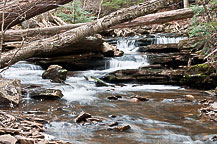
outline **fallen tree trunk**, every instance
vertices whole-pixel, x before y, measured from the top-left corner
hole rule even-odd
[[[41,36],[39,35],[44,35],[48,36],[49,35],[53,36],[53,35],[61,33],[74,28],[78,28],[77,27],[85,25],[87,23],[82,23],[78,24],[70,24],[61,26],[57,26],[42,28],[36,28],[21,30],[9,30],[5,32],[4,36],[4,40],[5,42],[10,41],[20,41],[24,39],[22,38],[29,37],[30,37],[38,35]]]
[[[176,20],[184,19],[193,17],[194,13],[191,9],[178,9],[180,10],[175,10],[158,13],[154,14],[150,14],[142,17],[137,18],[129,22],[124,23],[111,27],[112,29],[121,28],[133,27],[138,26],[142,26],[152,24],[159,24]],[[22,30],[12,30],[6,31],[5,35],[4,36],[4,41],[20,41],[24,38],[22,37],[28,37],[35,36],[36,32],[38,36],[39,35],[54,35],[80,26],[86,25],[88,23],[82,23],[78,24],[70,24],[61,26],[57,26],[45,28],[37,28]]]
[[[70,46],[70,45],[79,41],[88,36],[98,33],[111,27],[118,24],[131,20],[144,15],[152,13],[171,4],[173,4],[183,1],[181,0],[151,0],[142,4],[123,9],[119,10],[116,12],[112,13],[89,24],[61,33],[49,38],[43,40],[39,40],[32,43],[22,48],[17,51],[16,49],[5,53],[2,53],[2,58],[0,62],[1,67],[4,67],[11,63],[14,63],[18,61],[22,60],[45,53],[50,53],[54,51],[63,47]]]
[[[184,8],[186,9],[181,9],[169,11],[157,13],[144,16],[137,18],[131,21],[120,24],[113,27],[112,27],[113,29],[120,28],[126,28],[138,26],[141,26],[153,24],[161,24],[167,22],[189,18],[192,18],[194,14],[193,10],[192,10],[188,8]]]
[[[59,6],[67,3],[72,1],[74,0],[30,0],[26,1],[22,0],[7,0],[6,6],[4,8],[4,2],[0,2],[0,27],[2,24],[2,14],[5,9],[5,17],[4,24],[5,28],[8,28],[20,23],[25,20],[35,16],[43,13],[50,10],[58,7]]]

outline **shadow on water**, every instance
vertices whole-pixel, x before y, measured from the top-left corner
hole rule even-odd
[[[25,112],[30,111],[35,111],[46,112],[42,117],[52,122],[45,125],[46,133],[55,137],[58,139],[65,140],[77,143],[119,143],[117,144],[135,143],[204,143],[209,141],[209,137],[216,133],[217,126],[210,122],[205,122],[201,120],[198,110],[200,108],[199,101],[207,97],[202,95],[198,90],[185,89],[177,86],[153,85],[136,85],[128,84],[122,87],[118,86],[114,88],[108,87],[96,87],[93,80],[87,81],[83,76],[89,77],[91,76],[100,77],[107,73],[118,69],[137,68],[141,66],[148,65],[147,58],[144,53],[136,51],[139,46],[138,41],[142,37],[122,38],[118,40],[108,40],[112,43],[117,43],[119,49],[125,51],[125,56],[118,58],[112,58],[106,61],[105,66],[105,70],[92,70],[76,72],[71,76],[67,78],[66,83],[71,85],[54,84],[48,80],[44,80],[40,77],[44,70],[39,66],[34,65],[27,62],[20,62],[14,65],[2,75],[5,77],[21,79],[23,84],[36,84],[46,88],[53,88],[62,90],[64,97],[60,100],[36,100],[29,98],[24,99],[22,103],[15,111]],[[121,124],[130,124],[131,129],[125,132],[108,131],[103,122],[91,124],[78,124],[74,122],[75,117],[82,111],[90,113],[94,116],[98,116],[103,117],[105,122],[112,122],[116,121]],[[167,38],[169,36],[155,35],[152,42],[163,43],[177,42],[183,38]],[[193,102],[176,102],[173,100],[187,94],[195,95],[196,100]],[[149,101],[143,102],[130,102],[131,97],[136,95],[149,98]],[[106,97],[118,95],[122,97],[116,101],[110,101]]]

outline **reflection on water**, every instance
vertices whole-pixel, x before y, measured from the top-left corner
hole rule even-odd
[[[117,43],[118,48],[124,51],[125,55],[122,57],[109,59],[105,64],[105,70],[92,70],[76,72],[73,76],[68,77],[66,81],[67,85],[52,83],[48,80],[45,80],[40,77],[43,72],[42,67],[24,62],[20,62],[14,65],[2,74],[4,77],[21,79],[23,84],[35,84],[45,88],[52,88],[59,89],[63,92],[64,96],[62,100],[53,101],[45,100],[34,100],[27,97],[21,105],[14,110],[25,111],[36,110],[46,112],[45,118],[52,121],[49,125],[45,125],[46,133],[54,136],[59,139],[66,140],[76,143],[116,143],[120,144],[133,143],[131,144],[140,143],[204,143],[208,139],[204,136],[215,134],[217,126],[210,123],[200,121],[200,117],[198,111],[197,111],[200,106],[197,104],[199,100],[205,98],[197,91],[191,90],[187,90],[177,86],[151,85],[137,85],[127,84],[124,86],[116,86],[115,88],[107,87],[96,87],[94,81],[89,77],[94,76],[98,78],[108,73],[118,69],[130,69],[137,68],[141,66],[148,65],[147,58],[144,53],[137,52],[138,44],[136,40],[138,37],[127,39],[122,37]],[[106,126],[99,123],[91,125],[80,125],[75,123],[74,118],[82,111],[90,113],[95,116],[99,116],[104,118],[108,121],[117,121],[123,124],[128,124],[132,127],[128,132],[116,132],[106,130]],[[193,103],[176,103],[172,100],[187,94],[191,94],[195,96],[197,101]],[[156,43],[177,43],[181,38],[169,38],[165,36],[156,35],[153,39]],[[150,100],[146,102],[133,103],[129,101],[130,97],[135,95],[148,97]],[[117,101],[110,101],[106,98],[113,95],[122,95],[121,99]],[[111,118],[110,115],[116,115],[116,118]],[[85,80],[84,76],[88,77],[90,80]]]

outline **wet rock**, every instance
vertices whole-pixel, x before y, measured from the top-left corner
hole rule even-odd
[[[114,115],[109,115],[110,118],[116,118],[118,116]]]
[[[140,99],[135,98],[133,98],[128,101],[133,102],[135,103],[140,101],[138,100]]]
[[[0,138],[0,143],[3,144],[16,144],[17,140],[17,139],[9,134],[7,135],[1,135]]]
[[[115,57],[113,56],[118,57],[123,56],[124,52],[123,54],[123,51],[119,51],[116,46],[113,46],[109,44],[106,42],[104,42],[103,45],[104,46],[102,50],[103,53],[105,57]]]
[[[114,87],[116,86],[114,85],[110,85],[112,84],[107,83],[100,79],[93,76],[91,76],[92,79],[96,81],[96,86],[100,87],[101,86]]]
[[[107,82],[116,83],[135,83],[152,84],[179,84],[180,79],[183,77],[182,71],[170,70],[158,69],[140,68],[142,69],[137,69],[119,70],[106,75],[101,78],[102,79]]]
[[[95,122],[101,122],[105,119],[97,117],[96,117],[90,117],[92,118],[87,118],[88,121]]]
[[[116,121],[111,123],[108,125],[110,127],[117,126],[119,123]]]
[[[130,98],[134,99],[138,99],[138,101],[148,101],[149,99],[145,97],[137,96],[133,96]]]
[[[44,89],[46,90],[41,89],[37,91],[33,91],[29,92],[31,98],[40,99],[59,99],[63,97],[65,95],[63,95],[61,90],[53,89]]]
[[[4,105],[8,105],[8,104],[12,103],[16,105],[19,104],[19,103],[21,99],[21,87],[20,80],[15,80],[17,79],[12,80],[6,79],[0,79],[0,104]]]
[[[185,94],[184,99],[189,102],[193,102],[195,99],[196,98],[192,95],[186,95]]]
[[[91,114],[83,112],[81,112],[77,118],[75,120],[76,123],[81,123],[79,122],[85,121],[83,122],[87,121],[87,118],[91,118],[92,117]]]
[[[216,135],[212,137],[211,140],[213,141],[217,141],[217,135]]]
[[[123,125],[125,126],[120,126],[110,127],[106,130],[109,130],[120,131],[121,132],[129,130],[131,128],[130,125]]]
[[[147,52],[151,52],[164,53],[179,52],[178,45],[179,44],[151,44],[153,45],[148,45],[145,50]]]
[[[215,89],[217,85],[217,75],[216,70],[212,65],[208,63],[203,63],[205,64],[201,64],[193,65],[186,71],[183,80],[182,78],[182,83],[189,86],[194,88],[205,89]]]
[[[204,91],[201,93],[208,95],[209,96],[213,96],[213,97],[217,95],[214,91],[210,90],[208,91]]]
[[[65,81],[66,79],[67,71],[66,69],[62,69],[62,67],[57,65],[53,65],[49,66],[47,70],[42,74],[42,78],[45,79],[51,79],[52,82],[61,83]]]
[[[122,98],[122,97],[118,95],[116,96],[111,96],[107,97],[107,99],[112,100],[119,100],[117,99]]]

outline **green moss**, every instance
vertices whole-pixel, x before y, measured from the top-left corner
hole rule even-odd
[[[191,66],[187,72],[186,72],[184,76],[181,80],[181,84],[191,86],[189,87],[204,89],[210,89],[211,87],[215,87],[217,84],[216,82],[217,78],[217,70],[215,66],[214,68],[211,64],[205,63],[207,64],[200,64]]]
[[[216,73],[217,71],[217,67],[213,68],[215,67],[211,66],[211,64],[207,63],[205,64],[200,64],[191,66],[189,70],[186,72],[189,74],[194,74],[205,75],[209,75],[213,73]]]

